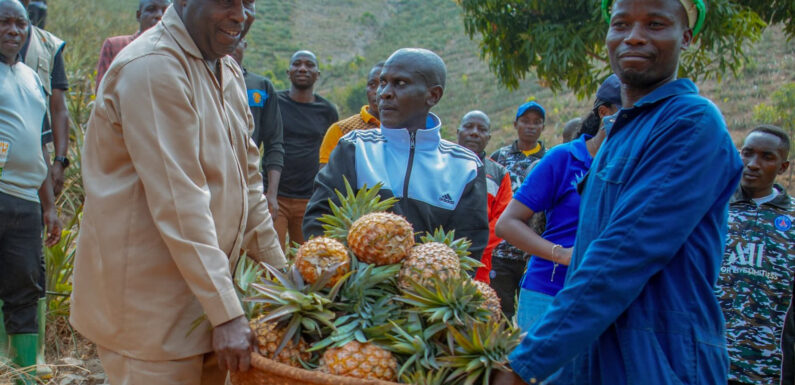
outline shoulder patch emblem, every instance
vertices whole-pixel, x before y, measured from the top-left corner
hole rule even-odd
[[[269,96],[264,90],[255,89],[247,90],[248,98],[248,102],[250,107],[264,107],[265,102]]]
[[[451,204],[451,205],[455,203],[452,198],[448,193],[446,193],[439,197],[439,201],[440,201],[447,204]]]
[[[783,215],[779,216],[775,219],[774,224],[776,228],[777,229],[781,231],[786,231],[791,229],[792,227],[792,223],[791,219],[787,216],[786,215]]]

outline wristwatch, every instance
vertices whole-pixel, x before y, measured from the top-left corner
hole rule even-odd
[[[68,168],[70,164],[70,162],[68,158],[64,156],[55,156],[54,159],[54,161],[61,162],[64,168]]]

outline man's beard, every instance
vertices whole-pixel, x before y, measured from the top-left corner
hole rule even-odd
[[[621,72],[619,77],[623,83],[633,88],[643,89],[648,88],[658,83],[661,79],[657,79],[651,74],[647,72],[638,72],[634,70],[625,70]]]

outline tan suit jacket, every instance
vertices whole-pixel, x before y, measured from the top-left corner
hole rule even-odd
[[[231,273],[243,248],[253,257],[281,267],[285,262],[263,193],[257,150],[249,135],[253,127],[242,72],[229,56],[219,60],[221,79],[219,83],[172,6],[160,22],[121,51],[102,81],[86,133],[83,154],[83,176],[86,198],[75,263],[71,321],[77,330],[99,345],[123,355],[142,360],[172,360],[211,352],[211,334],[206,323],[189,334],[191,323],[205,313],[213,327],[244,314],[234,289]]]

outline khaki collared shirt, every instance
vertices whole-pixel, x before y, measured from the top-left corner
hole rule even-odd
[[[230,274],[243,248],[253,257],[279,267],[285,263],[263,193],[257,150],[249,136],[254,124],[246,100],[246,90],[241,70],[228,56],[219,60],[220,81],[215,77],[173,7],[168,9],[160,23],[141,35],[117,56],[102,82],[86,133],[82,161],[86,199],[75,264],[71,322],[80,332],[100,346],[133,358],[148,360],[171,360],[211,352],[211,334],[207,322],[190,333],[192,323],[205,313],[213,327],[243,314]]]

